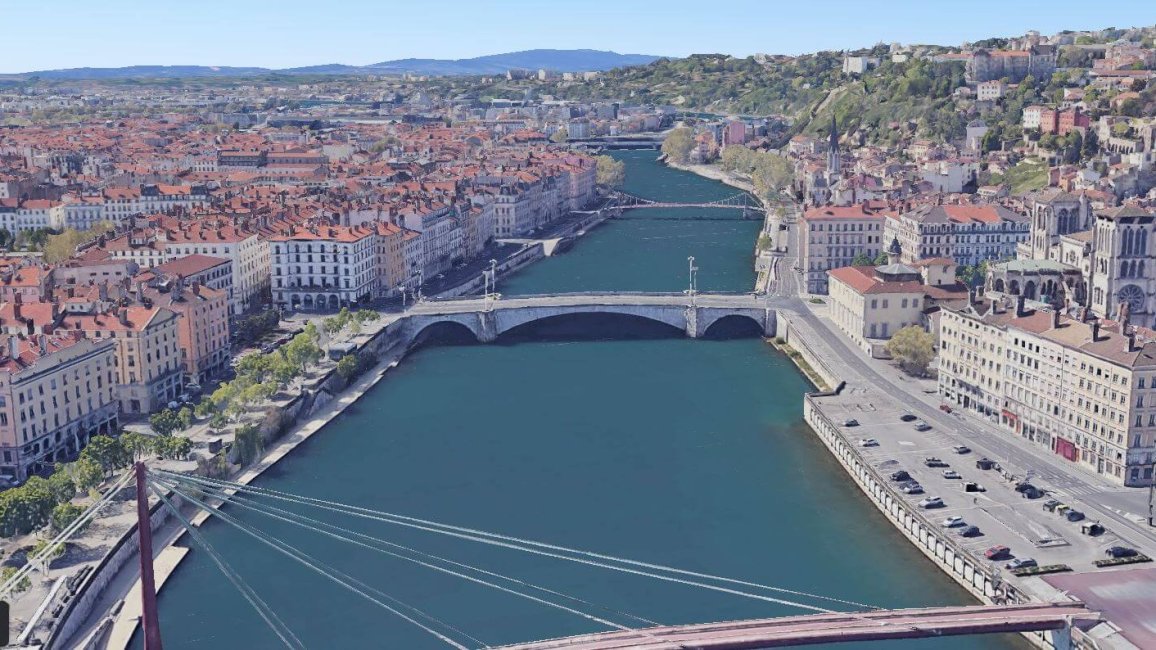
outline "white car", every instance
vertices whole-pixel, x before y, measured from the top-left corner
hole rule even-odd
[[[927,497],[919,502],[919,508],[930,509],[944,507],[945,505],[941,497]]]
[[[953,470],[944,470],[942,474],[943,474],[943,478],[948,479],[960,479],[961,475],[957,471]]]
[[[914,428],[918,431],[926,431],[932,428],[929,424],[922,420],[917,420],[914,425]]]
[[[941,522],[942,527],[947,528],[952,528],[961,526],[965,525],[963,517],[959,516],[952,516],[945,519]]]
[[[880,445],[877,440],[873,438],[863,438],[858,441],[859,447],[876,447]]]

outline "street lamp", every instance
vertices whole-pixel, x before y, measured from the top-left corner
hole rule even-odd
[[[404,311],[406,304],[406,293],[407,293],[405,285],[400,283],[396,288],[400,291],[402,299],[402,307]]]
[[[695,264],[695,258],[692,256],[688,256],[688,287],[687,292],[692,306],[696,305],[697,279],[697,274],[698,268]]]
[[[416,302],[421,302],[423,299],[422,291],[423,279],[423,269],[418,269],[417,274]]]

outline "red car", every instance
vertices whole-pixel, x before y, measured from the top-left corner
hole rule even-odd
[[[990,560],[1001,560],[1010,557],[1011,553],[1009,547],[998,545],[990,548],[985,551],[985,557]]]
[[[952,412],[952,408],[950,405],[946,404],[941,404],[939,408],[946,413],[950,413]]]

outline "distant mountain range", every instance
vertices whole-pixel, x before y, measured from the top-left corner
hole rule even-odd
[[[616,68],[647,64],[662,57],[639,54],[619,54],[614,52],[584,49],[574,50],[539,49],[453,60],[411,58],[383,62],[362,66],[330,64],[281,69],[255,67],[199,66],[158,66],[140,65],[116,68],[75,68],[29,72],[16,75],[25,78],[35,76],[45,79],[111,79],[250,76],[271,74],[413,74],[437,76],[501,74],[510,69],[549,70],[560,72],[604,71]]]

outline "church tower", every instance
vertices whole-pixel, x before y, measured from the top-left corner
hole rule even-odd
[[[827,156],[827,169],[829,177],[838,177],[841,172],[841,155],[839,147],[839,140],[835,116],[832,117]]]

